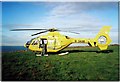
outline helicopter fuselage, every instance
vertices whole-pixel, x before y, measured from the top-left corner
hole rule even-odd
[[[56,31],[52,31],[47,33],[46,35],[42,35],[35,38],[25,44],[24,46],[28,48],[29,50],[41,52],[42,50],[41,45],[41,41],[43,40],[47,41],[45,42],[47,46],[47,52],[57,52],[61,50],[62,50],[70,45],[70,44],[75,43],[86,43],[93,47],[97,46],[101,49],[99,50],[105,50],[107,49],[109,44],[110,44],[111,40],[108,34],[109,30],[110,32],[110,27],[108,26],[106,26],[102,28],[95,38],[73,38],[60,34],[60,32]]]

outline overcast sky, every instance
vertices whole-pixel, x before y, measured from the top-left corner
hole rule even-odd
[[[2,5],[2,45],[13,46],[20,46],[24,45],[24,43],[32,38],[37,37],[35,36],[33,37],[29,35],[40,31],[30,31],[28,32],[24,31],[16,32],[10,31],[11,29],[18,28],[56,28],[60,29],[64,31],[69,31],[78,32],[81,34],[75,34],[71,33],[61,32],[62,34],[67,35],[71,37],[79,38],[94,38],[101,28],[106,25],[112,27],[110,34],[110,36],[112,39],[112,43],[118,43],[118,3],[116,2],[3,2]]]

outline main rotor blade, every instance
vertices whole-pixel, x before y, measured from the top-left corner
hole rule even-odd
[[[80,33],[68,31],[68,32],[77,34],[81,34]],[[67,32],[67,31],[66,30],[66,32]]]
[[[37,35],[43,33],[48,32],[48,30],[40,32],[30,35],[32,36]]]
[[[62,32],[67,32],[76,34],[80,34],[81,33],[69,31],[64,31]],[[58,30],[61,31],[63,30]]]
[[[10,31],[26,31],[37,30],[49,30],[47,29],[13,29]]]

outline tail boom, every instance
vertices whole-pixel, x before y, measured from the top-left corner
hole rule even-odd
[[[86,43],[93,47],[94,47],[98,46],[100,50],[105,50],[109,47],[108,46],[111,42],[112,41],[109,35],[108,34],[110,31],[111,27],[109,26],[105,26],[102,28],[101,29],[95,38],[87,39],[88,38],[83,38],[73,39],[73,43]]]

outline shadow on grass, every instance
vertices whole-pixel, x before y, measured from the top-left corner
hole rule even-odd
[[[80,52],[90,52],[103,53],[113,53],[113,50],[103,50],[99,51],[95,50],[63,50],[65,51],[56,52],[52,53],[54,52],[50,52],[47,54],[58,54],[67,52],[71,53]]]

